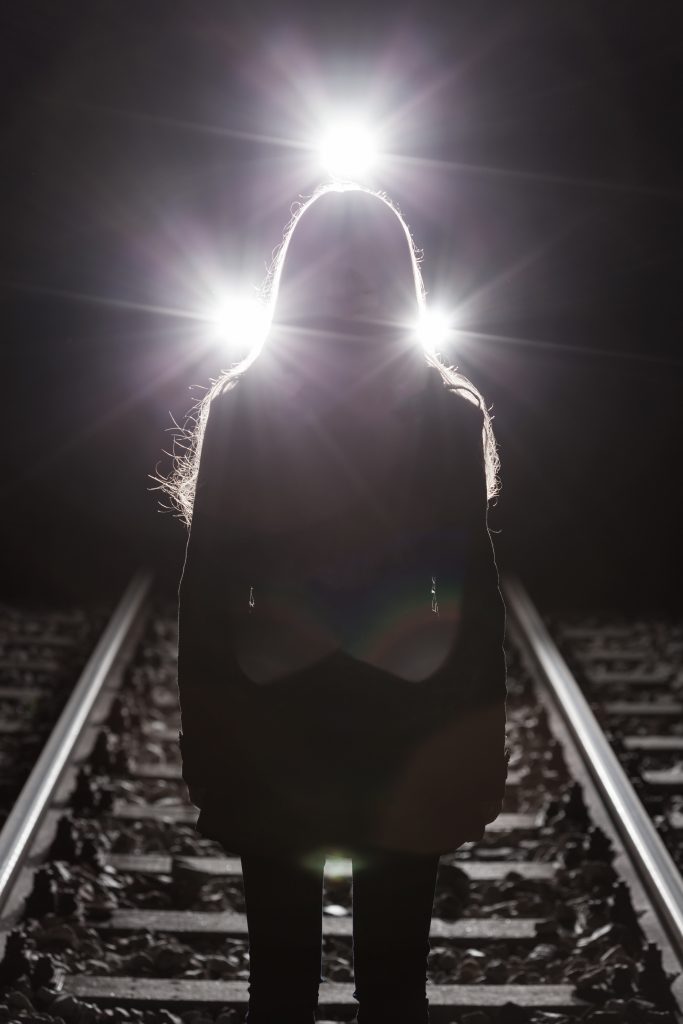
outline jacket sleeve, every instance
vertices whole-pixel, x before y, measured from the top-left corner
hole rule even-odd
[[[481,840],[487,824],[493,821],[503,809],[509,757],[506,733],[506,705],[507,687],[504,639],[506,615],[488,522],[488,505],[482,411],[449,393],[444,411],[442,443],[437,447],[444,457],[437,462],[446,494],[446,504],[457,539],[459,581],[461,585],[461,610],[460,637],[447,686],[440,688],[434,711],[430,707],[430,725],[391,783],[379,816],[374,842],[393,849],[429,853],[445,853],[455,850],[464,842]]]
[[[493,542],[488,523],[489,500],[488,502],[482,411],[473,408],[474,416],[468,418],[468,431],[465,443],[464,462],[466,469],[464,477],[467,494],[467,524],[462,597],[462,629],[467,667],[464,683],[468,703],[475,705],[505,702],[507,695],[507,672],[504,646],[506,626],[506,609],[502,595]]]
[[[467,839],[480,839],[486,823],[493,821],[502,809],[511,750],[507,737],[507,670],[505,649],[506,609],[501,591],[493,541],[488,524],[489,503],[487,489],[483,413],[476,408],[473,419],[474,437],[468,436],[466,462],[471,471],[464,476],[471,502],[468,506],[468,528],[463,585],[463,623],[467,638],[467,670],[464,674],[467,710],[459,724],[465,727],[468,736],[461,736],[458,743],[464,756],[463,772],[471,771],[472,785],[459,811],[463,825],[467,821]]]
[[[229,566],[227,557],[227,504],[229,500],[228,469],[231,453],[235,446],[233,409],[236,395],[232,391],[213,399],[205,428],[196,487],[192,519],[179,591],[178,614],[178,686],[181,720],[179,738],[182,761],[182,776],[189,788],[193,803],[200,788],[206,785],[215,769],[215,752],[220,749],[220,702],[225,696],[225,673],[229,671],[231,648],[227,597]]]

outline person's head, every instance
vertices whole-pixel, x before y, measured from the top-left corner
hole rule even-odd
[[[268,296],[273,325],[298,325],[329,323],[370,337],[391,331],[414,333],[424,301],[423,284],[410,232],[399,212],[383,195],[358,187],[326,187],[314,194],[294,215],[272,266]]]
[[[411,234],[400,213],[383,194],[349,186],[323,186],[295,211],[277,250],[262,292],[266,307],[268,328],[260,346],[246,359],[264,361],[263,372],[272,380],[284,370],[280,385],[296,391],[308,385],[311,402],[329,402],[329,393],[339,385],[353,394],[386,389],[387,398],[396,392],[419,388],[419,378],[427,369],[425,354],[417,339],[417,327],[424,304],[424,289]]]
[[[442,362],[437,352],[422,347],[417,328],[426,311],[425,291],[416,248],[404,217],[385,194],[352,184],[322,186],[294,212],[275,255],[261,291],[267,327],[261,340],[243,359],[219,375],[193,411],[179,441],[180,454],[175,456],[174,473],[167,479],[156,477],[185,522],[190,523],[201,444],[210,402],[216,396],[236,385],[253,364],[260,362],[267,377],[275,365],[302,378],[344,388],[361,374],[382,374],[398,367],[398,374],[416,374],[431,364],[439,371],[446,385],[482,409],[484,416],[484,443],[489,499],[499,493],[498,458],[491,420],[482,395],[467,377]]]

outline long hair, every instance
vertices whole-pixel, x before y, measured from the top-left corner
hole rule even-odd
[[[258,292],[258,301],[263,317],[264,328],[261,338],[244,357],[212,379],[203,396],[191,409],[183,426],[176,426],[171,455],[173,468],[168,476],[158,474],[153,477],[161,491],[170,499],[171,510],[189,527],[191,522],[195,490],[205,428],[211,403],[215,397],[237,386],[242,376],[259,356],[272,334],[289,251],[303,217],[310,222],[315,205],[327,194],[347,192],[363,193],[381,203],[395,217],[405,242],[411,270],[410,278],[415,289],[406,298],[412,303],[414,297],[415,325],[427,314],[426,292],[420,268],[423,253],[416,248],[409,227],[399,209],[384,192],[372,190],[362,185],[344,182],[326,184],[320,187],[305,201],[294,206],[291,218],[285,229],[282,241],[275,251],[265,279]],[[483,415],[482,435],[488,500],[494,499],[500,492],[500,462],[490,412],[482,395],[472,382],[456,368],[444,364],[437,352],[425,346],[423,359],[439,371],[448,389],[479,407]]]

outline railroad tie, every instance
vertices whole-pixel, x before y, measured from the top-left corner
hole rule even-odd
[[[101,1007],[120,1006],[128,1008],[149,1009],[165,1007],[173,1011],[202,1008],[213,1009],[228,1006],[244,1008],[248,1000],[247,982],[112,977],[68,975],[62,979],[62,991],[67,994],[98,1003]],[[537,985],[503,984],[441,985],[427,983],[426,990],[430,1005],[430,1018],[436,1022],[451,1020],[453,1010],[497,1008],[512,1003],[524,1008],[549,1011],[575,1013],[590,1008],[590,1003],[575,997],[572,985]],[[330,1011],[359,1005],[353,997],[354,985],[325,981],[320,986],[319,1008]]]
[[[107,813],[109,817],[124,820],[149,820],[179,824],[195,824],[198,817],[198,810],[187,803],[173,804],[132,804],[121,801],[115,801],[112,810]],[[538,814],[520,813],[501,813],[494,821],[486,826],[486,832],[500,833],[534,831],[542,826]]]
[[[643,717],[652,716],[668,716],[675,717],[683,714],[683,703],[669,700],[657,701],[633,701],[618,700],[614,701],[608,701],[598,707],[610,715]]]
[[[130,771],[131,776],[143,779],[150,779],[170,781],[181,781],[182,777],[180,763],[164,762],[156,763],[150,762],[148,763],[138,763],[131,766]],[[514,788],[519,786],[524,777],[523,773],[518,770],[509,770],[505,787]]]
[[[648,736],[632,735],[624,737],[624,747],[628,750],[638,751],[661,752],[665,753],[683,751],[683,735],[677,735],[652,735]]]
[[[195,911],[125,908],[112,910],[110,916],[100,920],[99,915],[88,923],[101,931],[113,932],[130,931],[147,931],[181,935],[198,935],[247,936],[247,915],[232,911]],[[432,939],[447,939],[458,943],[531,942],[538,942],[538,926],[545,923],[541,918],[464,918],[448,921],[433,917],[429,934]],[[323,934],[335,937],[352,936],[352,916],[338,917],[323,915]]]
[[[210,877],[223,877],[238,876],[242,874],[240,857],[215,857],[183,856],[174,858],[164,855],[107,854],[103,856],[103,863],[122,873],[137,873],[149,875],[171,874],[174,860],[185,869]],[[554,879],[561,865],[556,862],[512,861],[479,861],[451,859],[448,863],[452,864],[464,872],[471,881],[484,882],[502,881],[511,873],[527,880],[537,881]],[[351,860],[337,858],[331,867],[329,860],[326,869],[326,874],[335,877],[351,877]]]

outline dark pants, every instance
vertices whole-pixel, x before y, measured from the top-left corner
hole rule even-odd
[[[438,855],[424,856],[382,852],[353,857],[353,961],[358,1024],[382,1024],[386,1021],[400,1019],[403,1024],[427,1024],[426,974],[431,918],[439,861]],[[249,936],[250,972],[247,1024],[310,1024],[314,1022],[322,973],[322,905],[324,858],[317,856],[286,858],[249,855],[241,856]]]

